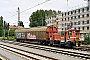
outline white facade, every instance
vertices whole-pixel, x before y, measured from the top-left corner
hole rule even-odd
[[[52,25],[57,24],[58,16],[59,15],[54,15],[46,17],[46,20],[45,20],[47,24],[47,26],[51,26]]]
[[[81,8],[74,10],[66,12],[64,12],[60,15],[63,17],[60,17],[60,21],[61,20],[59,25],[57,26],[61,26],[61,25],[63,26],[59,29],[61,30],[63,30],[68,29],[66,27],[68,22],[72,22],[72,28],[76,29],[81,30],[81,33],[90,33],[89,29],[90,31],[90,7],[84,7],[82,8]]]
[[[67,23],[72,22],[72,28],[81,30],[80,34],[81,33],[90,33],[90,7],[81,7],[83,8],[76,9],[71,11],[63,12],[62,13],[55,16],[47,17],[46,22],[47,22],[47,26],[52,25],[54,23],[56,23],[58,28],[58,31],[65,30],[67,29]]]

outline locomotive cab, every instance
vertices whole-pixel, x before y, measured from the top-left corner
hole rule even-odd
[[[80,37],[80,30],[69,30],[68,33],[68,40],[76,40],[77,35],[78,37],[78,41]]]
[[[80,46],[80,40],[79,42],[80,38],[80,30],[64,30],[66,31],[62,31],[60,32],[61,38],[61,43],[65,45],[64,46],[72,47],[75,46]]]

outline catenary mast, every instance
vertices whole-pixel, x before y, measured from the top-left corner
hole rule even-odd
[[[20,10],[18,6],[18,26],[20,26],[19,21],[20,23]]]

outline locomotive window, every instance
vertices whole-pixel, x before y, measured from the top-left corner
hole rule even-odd
[[[65,34],[65,32],[61,32],[61,36],[64,36]]]
[[[72,34],[71,30],[70,32],[69,30],[68,35],[71,36]]]
[[[76,32],[76,35],[79,35],[79,32]]]

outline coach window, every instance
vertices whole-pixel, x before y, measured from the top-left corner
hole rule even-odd
[[[25,38],[25,33],[21,33],[21,37],[24,38]]]
[[[65,34],[66,33],[62,31],[61,34],[61,36],[64,36]]]
[[[72,31],[69,31],[68,34],[70,37],[72,35]]]

